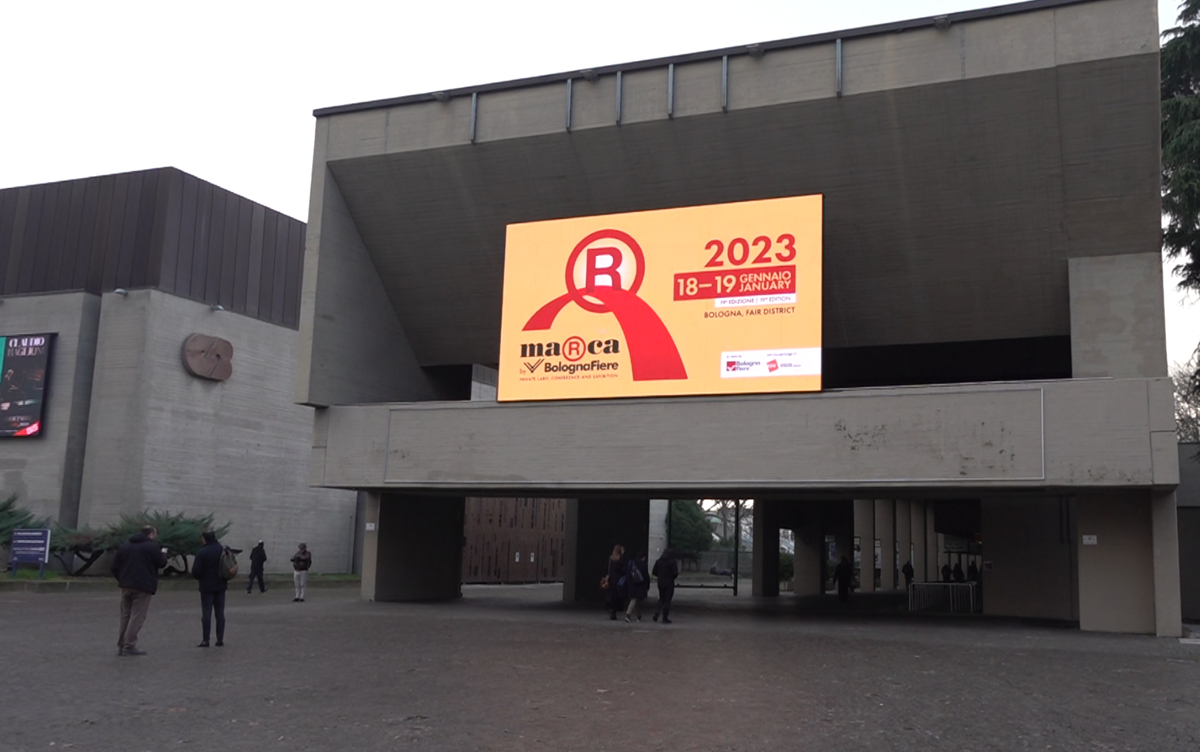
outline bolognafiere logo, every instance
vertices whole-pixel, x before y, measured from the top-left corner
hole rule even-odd
[[[637,295],[646,272],[645,256],[638,242],[628,233],[614,229],[604,229],[589,234],[576,245],[568,258],[565,273],[566,293],[546,303],[531,316],[521,331],[549,331],[560,311],[572,303],[591,313],[614,315],[626,341],[633,381],[686,380],[687,373],[675,342],[667,328],[654,309]],[[598,360],[578,363],[586,355],[614,354],[620,352],[620,339],[586,341],[579,336],[572,336],[560,344],[556,342],[522,344],[522,358],[540,358],[561,356],[570,362],[563,365],[545,362],[545,372],[574,373],[578,371],[615,369],[617,364]],[[533,373],[544,361],[523,361],[528,372]]]

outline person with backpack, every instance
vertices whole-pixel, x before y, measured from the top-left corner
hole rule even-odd
[[[259,540],[257,545],[250,552],[251,570],[247,587],[247,594],[251,593],[256,577],[260,588],[260,593],[266,593],[265,583],[263,578],[264,574],[264,565],[267,559],[265,552],[264,541]]]
[[[628,562],[624,579],[629,602],[626,610],[625,621],[630,622],[635,620],[641,622],[641,602],[648,596],[649,588],[649,574],[647,570],[647,554],[641,554]]]
[[[225,630],[225,599],[228,583],[237,573],[237,564],[233,551],[221,545],[213,531],[204,531],[201,535],[203,546],[195,555],[192,570],[193,577],[197,580],[201,597],[202,615],[202,640],[197,647],[206,648],[210,645],[211,620],[214,610],[216,619],[216,646],[221,647],[224,643],[223,639]]]
[[[290,559],[294,569],[294,576],[295,596],[292,602],[304,602],[306,594],[307,573],[312,563],[312,556],[305,543],[301,542],[298,546],[297,553]]]
[[[605,593],[605,601],[610,613],[610,620],[616,620],[616,612],[624,607],[622,586],[623,574],[625,569],[624,552],[624,547],[617,543],[607,561],[606,575],[602,578],[601,586]]]

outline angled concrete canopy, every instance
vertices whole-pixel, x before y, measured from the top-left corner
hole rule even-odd
[[[638,497],[714,489],[770,492],[776,498],[848,498],[868,489],[874,496],[1055,499],[1078,498],[1080,524],[1137,531],[1119,547],[1077,554],[1065,521],[1059,538],[1081,570],[1068,578],[1084,628],[1177,630],[1178,579],[1170,580],[1177,461],[1165,351],[1159,252],[1158,24],[1153,0],[1039,0],[967,13],[484,86],[318,110],[301,322],[302,352],[295,399],[318,407],[312,483],[417,495],[510,492]],[[505,226],[516,222],[809,194],[824,194],[823,395],[505,404],[469,401],[471,367],[498,363]],[[1155,593],[1136,620],[1109,620],[1098,586],[1108,570],[1134,559]],[[1019,503],[990,515],[1000,536],[1020,535]],[[579,536],[592,512],[567,513]]]

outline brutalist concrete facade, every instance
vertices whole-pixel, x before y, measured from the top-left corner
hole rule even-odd
[[[985,546],[993,546],[991,614],[1019,613],[1040,584],[1028,575],[1043,557],[1064,562],[1062,594],[1031,614],[1071,619],[1088,629],[1178,634],[1180,618],[1175,488],[1179,471],[1166,360],[1159,255],[1158,21],[1151,0],[1039,0],[977,12],[318,111],[295,400],[317,407],[312,460],[314,485],[370,490],[363,595],[381,599],[416,597],[382,552],[401,545],[447,562],[444,581],[422,583],[418,597],[453,597],[459,553],[384,523],[398,505],[429,511],[431,524],[461,525],[461,499],[471,494],[578,496],[567,512],[566,598],[592,598],[606,542],[646,536],[646,499],[731,494],[789,507],[859,498],[911,501],[972,498],[983,504]],[[461,376],[475,364],[497,364],[505,227],[508,223],[815,193],[825,195],[824,394],[512,404],[471,402]],[[1057,525],[1051,552],[1025,530]]]
[[[266,541],[269,571],[291,571],[287,560],[299,540],[311,545],[317,571],[348,572],[353,566],[356,497],[352,492],[310,488],[307,483],[312,424],[311,409],[296,405],[291,398],[300,337],[294,323],[298,310],[303,224],[179,171],[169,168],[0,190],[0,334],[54,333],[43,433],[39,437],[0,439],[0,497],[18,493],[20,504],[67,527],[104,524],[147,508],[203,514],[234,524],[228,542],[239,547]],[[184,340],[194,332],[226,340],[233,345],[233,374],[225,381],[204,380],[186,372],[182,356]]]

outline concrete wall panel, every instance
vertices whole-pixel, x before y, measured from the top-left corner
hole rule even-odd
[[[836,59],[834,45],[828,44],[775,50],[759,58],[739,56],[729,58],[729,110],[750,109],[778,104],[784,102],[796,102],[833,97],[836,93]]]
[[[651,121],[662,121],[667,119],[668,76],[665,68],[639,71],[631,71],[623,75],[622,125],[626,125]]]
[[[1064,6],[1054,10],[1055,62],[1060,65],[1100,59],[1156,52],[1159,48],[1158,4],[1152,0],[1108,0],[1104,2]]]
[[[1157,251],[1150,253],[1069,259],[1071,315],[1072,371],[1074,377],[1109,376],[1120,378],[1165,376],[1167,372],[1161,257]]]
[[[1078,546],[1079,606],[1080,628],[1086,631],[1145,633],[1154,634],[1156,630],[1155,582],[1150,499],[1147,492],[1129,492],[1122,494],[1081,494],[1078,499],[1078,532],[1080,536],[1096,536],[1097,544]]]
[[[1074,568],[1075,558],[1064,500],[1039,498],[1013,498],[984,498],[981,508],[982,515],[983,559],[993,567],[982,572],[982,594],[984,613],[988,615],[1067,620],[1078,619],[1074,606],[1076,600]]]
[[[305,541],[313,552],[315,572],[345,572],[351,568],[355,501],[353,493],[308,488],[310,447],[313,434],[313,410],[291,403],[293,370],[299,335],[293,331],[152,290],[139,290],[127,296],[105,295],[101,312],[81,521],[100,526],[120,515],[148,508],[197,514],[213,513],[219,521],[234,524],[227,540],[236,547],[248,547],[261,538],[267,543],[268,571],[289,571],[288,560],[298,541]],[[195,332],[221,337],[233,343],[233,375],[225,382],[206,381],[186,374],[181,362],[182,341]]]
[[[386,127],[386,147],[388,153],[438,148],[448,146],[469,143],[471,104],[470,97],[459,97],[445,103],[435,101],[389,109]]]
[[[516,90],[493,92],[479,97],[477,141],[481,142],[503,140],[524,136],[538,135],[565,131],[566,124],[567,86],[564,82]]]
[[[7,297],[0,308],[0,336],[23,334],[56,333],[49,365],[42,435],[38,437],[0,439],[0,500],[14,493],[18,495],[18,504],[39,516],[46,516],[69,526],[76,524],[84,456],[99,312],[99,296],[77,292]]]
[[[575,79],[573,87],[572,130],[612,126],[616,121],[616,75],[606,75],[594,81],[588,81],[583,78]]]

